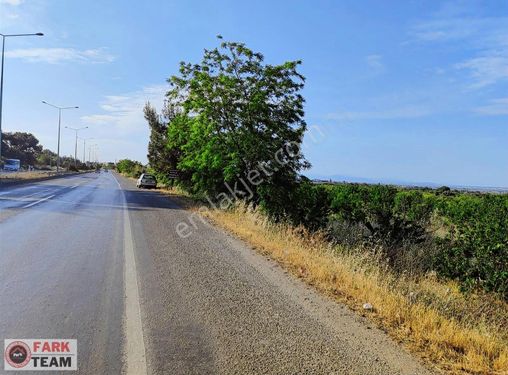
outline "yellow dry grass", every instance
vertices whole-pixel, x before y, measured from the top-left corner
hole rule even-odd
[[[310,234],[303,229],[280,224],[273,224],[258,212],[240,206],[226,211],[222,210],[200,209],[201,213],[215,223],[246,241],[259,251],[278,261],[281,265],[319,290],[363,313],[362,304],[368,302],[374,306],[374,310],[365,314],[391,336],[424,359],[430,366],[450,374],[508,374],[508,304],[492,296],[484,295],[472,295],[464,296],[454,282],[442,283],[433,274],[419,279],[396,276],[370,253],[359,249],[348,249],[332,246],[319,234]]]
[[[56,172],[50,171],[32,171],[30,172],[13,172],[2,174],[0,174],[0,179],[3,180],[22,180],[37,179],[46,177],[51,176],[56,174]]]

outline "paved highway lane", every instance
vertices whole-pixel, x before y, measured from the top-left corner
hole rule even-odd
[[[111,173],[93,173],[26,185],[8,190],[0,190],[0,338],[78,338],[79,374],[258,374],[373,374],[427,374],[426,369],[383,334],[358,318],[347,309],[319,296],[308,287],[284,273],[281,268],[223,232],[193,217],[169,198],[155,191],[136,189],[133,182]],[[191,220],[198,226],[188,238],[182,238],[175,232],[176,224]]]
[[[122,322],[124,305],[123,290],[123,195],[112,175],[91,173],[14,187],[0,190],[0,339],[11,338],[74,338],[78,340],[78,354],[80,374],[110,374],[119,373],[122,365]]]

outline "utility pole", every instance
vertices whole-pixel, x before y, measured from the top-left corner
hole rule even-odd
[[[75,132],[75,147],[74,164],[77,169],[77,145],[78,135],[78,131],[83,130],[88,128],[88,126],[80,128],[75,128],[66,126],[65,128],[76,131]]]
[[[58,131],[57,152],[57,173],[59,172],[60,164],[60,142],[61,116],[61,111],[67,109],[75,109],[79,108],[78,106],[64,107],[60,107],[49,103],[45,101],[42,101],[42,103],[58,109],[59,113],[58,126]]]
[[[2,135],[2,113],[3,93],[4,71],[4,64],[5,42],[6,37],[12,37],[35,36],[41,36],[45,35],[42,33],[20,34],[1,34],[0,32],[0,36],[2,37],[2,45],[1,62],[0,93],[0,162],[1,160]]]

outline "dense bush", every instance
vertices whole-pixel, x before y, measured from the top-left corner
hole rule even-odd
[[[325,187],[320,185],[315,185],[309,181],[303,181],[298,184],[296,183],[291,186],[286,185],[283,189],[275,186],[262,186],[259,190],[261,198],[261,206],[267,214],[277,221],[283,220],[295,225],[302,225],[312,230],[317,230],[325,228],[328,223],[330,210],[331,196]]]
[[[449,232],[445,239],[440,241],[441,249],[436,259],[436,267],[443,275],[460,280],[465,288],[481,287],[486,290],[499,292],[508,298],[508,197],[504,195],[492,195],[488,194],[476,196],[463,194],[439,202],[438,207],[439,214],[446,218],[449,225]]]
[[[116,169],[121,173],[131,177],[138,178],[143,172],[144,168],[142,164],[136,161],[134,161],[127,159],[123,159],[117,162]]]
[[[348,245],[374,245],[382,251],[395,270],[412,273],[434,270],[443,276],[459,280],[465,289],[480,288],[508,295],[508,196],[502,195],[461,193],[443,189],[436,191],[403,189],[384,185],[345,184],[335,185],[316,185],[306,180],[284,188],[271,187],[261,191],[261,205],[265,212],[276,221],[283,220],[295,225],[302,225],[312,230],[325,230],[333,241]]]

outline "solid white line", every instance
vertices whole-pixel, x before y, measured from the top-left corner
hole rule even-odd
[[[125,341],[125,345],[124,352],[126,364],[126,375],[142,375],[147,374],[146,355],[142,329],[141,312],[140,308],[138,283],[134,250],[134,244],[132,236],[130,218],[127,208],[124,204],[124,244],[125,260],[124,264],[125,305],[124,327]]]
[[[31,203],[22,207],[23,208],[28,208],[33,206],[42,202],[50,199],[54,197],[56,195],[50,195],[50,196],[43,198],[37,201]]]

